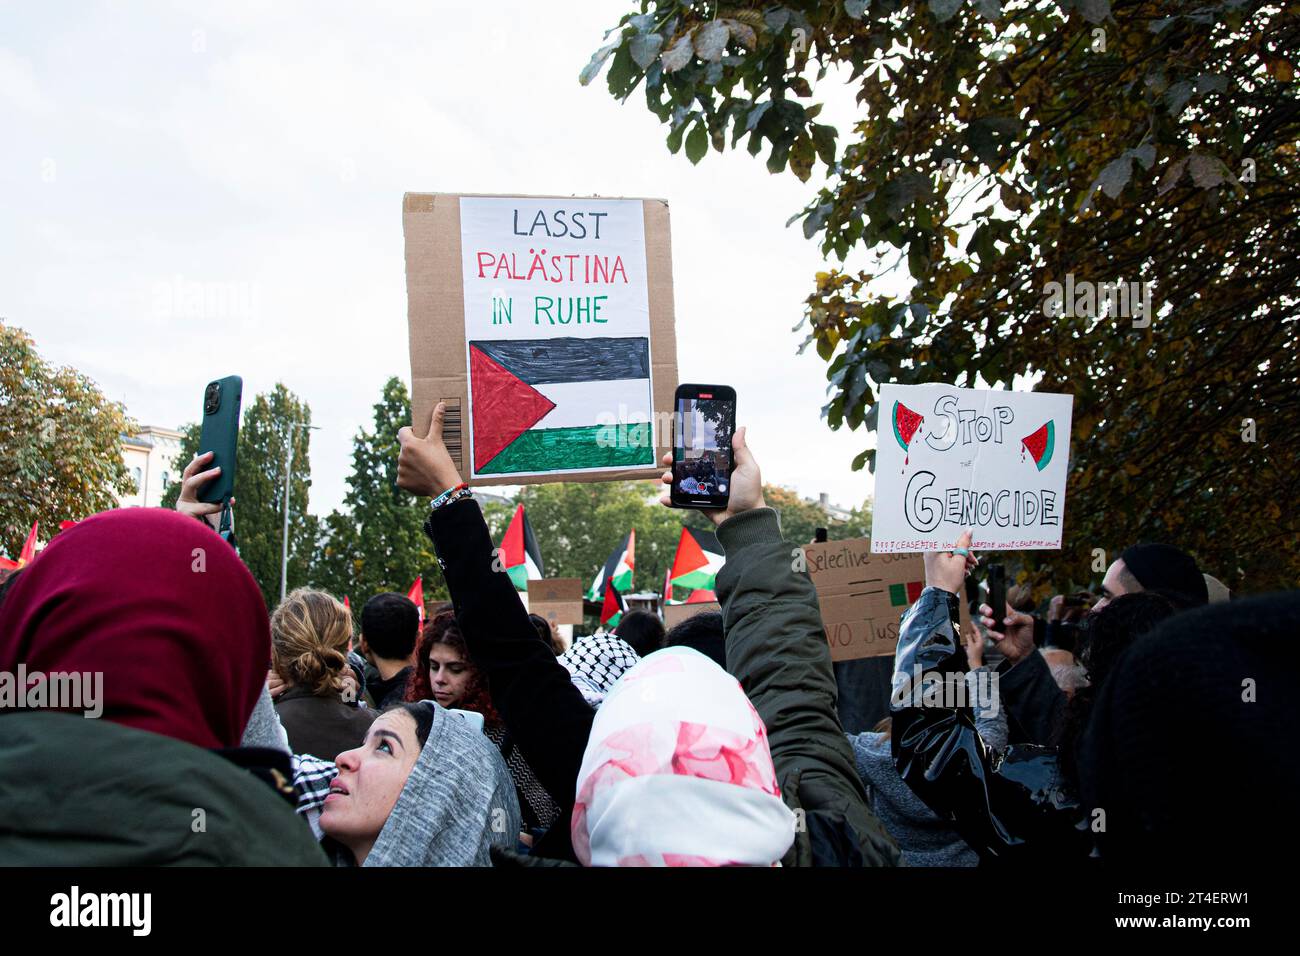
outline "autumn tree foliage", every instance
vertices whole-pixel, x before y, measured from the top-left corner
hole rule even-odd
[[[1254,591],[1295,585],[1300,576],[1297,441],[1300,424],[1300,332],[1295,291],[1300,277],[1300,106],[1294,76],[1300,17],[1294,5],[1246,0],[843,0],[834,3],[734,4],[645,0],[615,28],[580,77],[587,83],[607,64],[609,91],[624,101],[640,88],[647,108],[668,128],[667,147],[693,161],[742,143],[774,173],[790,172],[817,188],[793,219],[830,261],[811,281],[800,324],[827,365],[829,426],[875,429],[879,384],[945,382],[964,386],[1033,388],[1075,395],[1065,550],[1022,556],[1039,581],[1095,583],[1097,557],[1139,540],[1176,541],[1232,586]],[[819,121],[823,99],[846,83],[856,100],[857,121],[839,128]],[[1120,282],[1149,295],[1149,314],[1097,304],[1095,289]],[[881,277],[893,269],[910,287],[898,298],[881,292]],[[1054,282],[1094,297],[1061,303]],[[854,464],[874,466],[871,447]]]
[[[39,522],[39,536],[46,540],[58,531],[61,521],[79,519],[117,506],[117,497],[137,490],[122,458],[121,439],[136,429],[120,404],[109,401],[93,381],[73,368],[53,366],[40,355],[32,338],[20,328],[0,322],[0,554],[16,557],[34,522]]]

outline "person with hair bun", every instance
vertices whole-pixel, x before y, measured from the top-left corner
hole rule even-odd
[[[333,760],[341,752],[357,748],[364,739],[376,713],[356,705],[355,693],[345,694],[345,677],[348,671],[347,654],[352,636],[352,619],[349,611],[329,593],[301,587],[291,592],[271,614],[272,668],[287,686],[275,701],[276,712],[287,733],[292,752]]]

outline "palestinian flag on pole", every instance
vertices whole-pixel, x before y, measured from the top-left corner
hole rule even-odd
[[[586,598],[592,601],[605,601],[607,583],[619,591],[624,592],[631,590],[634,566],[635,530],[633,529],[623,540],[621,544],[611,553],[604,566],[597,575]]]
[[[612,581],[607,581],[605,587],[605,593],[600,614],[601,624],[607,631],[617,626],[626,607],[621,594],[615,587]]]
[[[422,580],[422,575],[418,575],[408,592],[407,596],[416,606],[418,610],[420,626],[423,627],[425,613]]]
[[[716,576],[725,561],[723,551],[714,533],[683,527],[676,553],[669,575],[672,584],[693,589],[710,590],[714,588]]]
[[[519,504],[502,540],[501,550],[505,568],[518,591],[527,591],[527,580],[540,580],[545,576],[540,551],[523,505]]]
[[[647,337],[605,338],[562,337],[543,340],[480,340],[468,342],[471,403],[472,461],[475,476],[654,466],[655,453],[653,442],[649,344]],[[628,404],[628,395],[645,394],[644,407],[631,410],[627,423],[600,422],[601,416]]]
[[[673,600],[673,591],[671,571],[671,566],[665,570],[665,580],[663,590],[663,604],[670,605],[679,603]]]

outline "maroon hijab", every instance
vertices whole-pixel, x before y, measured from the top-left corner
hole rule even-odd
[[[263,684],[270,656],[269,621],[263,598],[253,577],[229,545],[202,522],[168,510],[135,508],[100,513],[58,534],[18,578],[0,609],[0,669],[15,673],[20,662],[28,672],[103,672],[103,718],[208,748],[237,747]]]

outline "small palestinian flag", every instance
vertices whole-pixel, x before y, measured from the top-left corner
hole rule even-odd
[[[407,596],[417,607],[419,614],[419,621],[422,628],[425,614],[422,580],[422,575],[417,577],[408,592]]]
[[[611,553],[604,566],[597,575],[586,598],[592,601],[605,601],[606,585],[612,583],[615,589],[625,592],[631,590],[634,568],[635,530],[633,529],[623,540],[621,544]]]
[[[524,505],[519,504],[502,540],[501,550],[505,568],[518,591],[527,591],[527,580],[540,580],[545,576],[539,548],[532,529],[525,512]]]
[[[710,603],[714,603],[718,602],[718,598],[714,590],[708,589],[696,589],[690,594],[685,603],[689,604]]]
[[[663,601],[665,605],[671,605],[679,603],[673,600],[673,589],[671,571],[671,566],[665,571],[665,580],[663,590]]]
[[[646,337],[557,338],[542,340],[477,340],[468,342],[472,428],[472,463],[474,475],[520,474],[650,466],[656,464],[652,430],[649,343]],[[628,422],[612,425],[600,422],[601,410],[619,407],[643,392],[644,408],[634,408]]]
[[[617,626],[626,607],[621,594],[615,587],[611,581],[606,581],[605,592],[600,615],[601,626],[608,630]]]
[[[669,577],[672,584],[688,588],[711,590],[715,585],[716,576],[725,561],[723,551],[714,533],[683,527]]]
[[[38,522],[34,521],[16,562],[0,555],[0,569],[13,570],[22,569],[34,559],[38,527]]]

